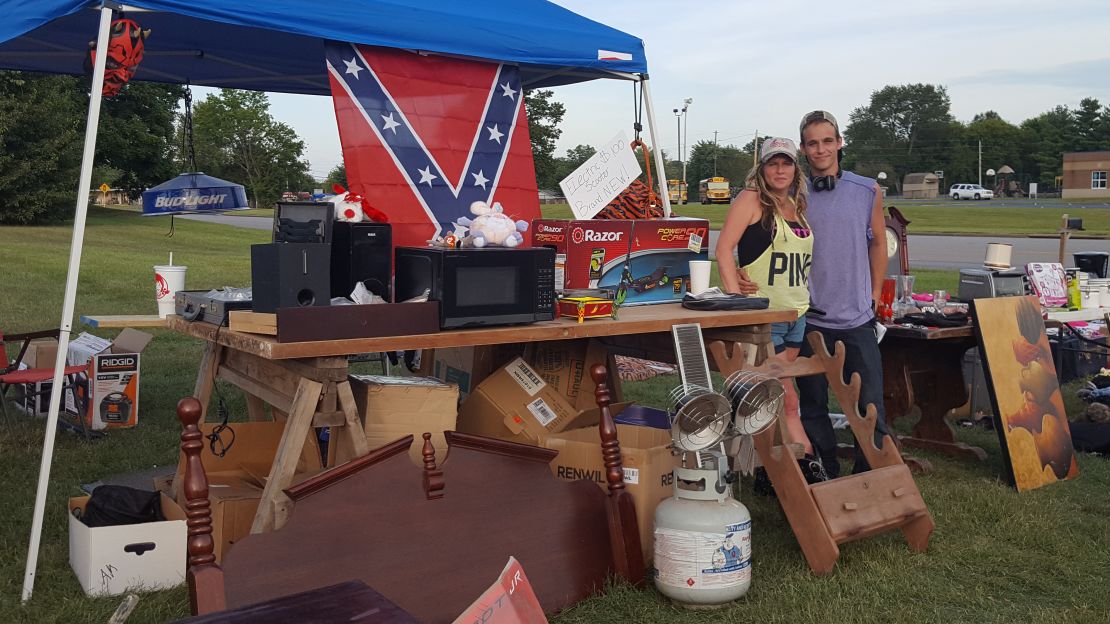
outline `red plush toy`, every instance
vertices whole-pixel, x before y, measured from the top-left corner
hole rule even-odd
[[[111,97],[119,93],[122,88],[133,76],[143,57],[144,49],[144,40],[150,35],[150,30],[142,30],[138,23],[129,19],[117,19],[112,21],[106,60],[104,82],[102,93],[104,97]],[[86,71],[91,72],[96,60],[96,42],[90,42],[90,50],[86,62]]]

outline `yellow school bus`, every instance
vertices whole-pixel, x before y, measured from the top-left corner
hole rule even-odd
[[[715,204],[719,203],[728,204],[731,200],[730,196],[729,179],[722,177],[713,177],[704,179],[699,182],[699,201],[703,204]]]
[[[688,191],[686,182],[675,179],[668,179],[668,191],[670,203],[675,204],[686,204],[688,200]]]

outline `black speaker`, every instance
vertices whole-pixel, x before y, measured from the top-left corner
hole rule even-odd
[[[348,297],[358,282],[363,282],[368,290],[390,302],[392,266],[391,224],[371,222],[337,222],[333,224],[331,259],[331,297]]]
[[[252,309],[256,312],[274,313],[279,308],[318,306],[330,306],[330,255],[331,245],[326,243],[270,243],[251,245],[252,299]]]

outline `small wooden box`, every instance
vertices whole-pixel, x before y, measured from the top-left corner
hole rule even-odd
[[[391,303],[359,305],[318,306],[298,308],[279,308],[276,315],[277,339],[278,343],[333,340],[426,334],[439,332],[439,304],[436,300],[420,303]]]
[[[580,324],[587,318],[615,318],[615,308],[613,300],[595,297],[565,297],[558,300],[558,316],[576,318]]]

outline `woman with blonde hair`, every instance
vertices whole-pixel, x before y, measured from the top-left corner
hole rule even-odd
[[[798,150],[794,142],[785,138],[769,138],[762,143],[758,161],[748,174],[744,189],[731,204],[715,248],[722,288],[728,292],[767,297],[772,307],[793,308],[798,314],[796,321],[772,323],[772,341],[779,358],[789,362],[797,359],[805,331],[805,315],[809,308],[808,277],[814,240],[806,218],[808,188],[798,162]],[[803,473],[810,483],[825,480],[823,467],[813,455],[813,450],[800,419],[798,398],[792,379],[781,379],[786,390],[784,416],[793,441],[804,444],[806,457],[801,463]]]

